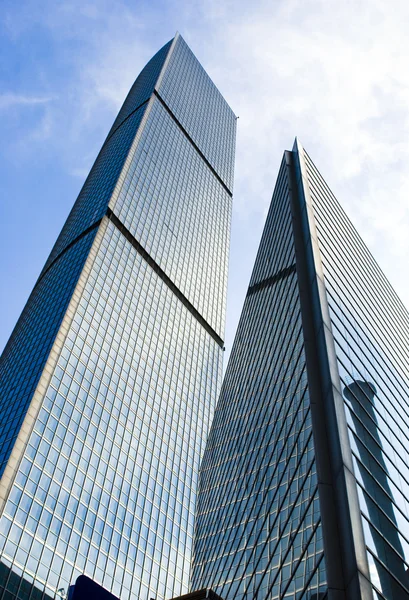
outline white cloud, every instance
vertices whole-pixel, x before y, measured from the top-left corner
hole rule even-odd
[[[55,127],[48,140],[67,164],[67,172],[84,174],[91,164],[116,113],[135,77],[152,54],[179,30],[239,117],[227,345],[231,343],[283,151],[291,147],[295,136],[299,137],[405,303],[409,306],[409,284],[404,276],[409,248],[408,164],[409,160],[409,72],[407,68],[409,5],[401,0],[357,0],[350,2],[335,0],[256,0],[251,3],[241,1],[198,0],[192,4],[181,0],[168,0],[158,4],[141,1],[135,5],[119,0],[115,5],[105,0],[83,2],[74,1],[49,4],[47,11],[12,20],[20,26],[13,34],[20,37],[37,19],[59,45],[69,44],[70,78],[59,91],[59,102],[50,103],[48,96],[26,95],[35,102],[48,102],[48,117]]]
[[[9,92],[7,93],[0,94],[0,110],[6,110],[12,108],[24,106],[28,106],[43,105],[48,103],[54,99],[51,97],[46,97],[25,95]]]
[[[236,234],[233,228],[232,271],[240,268],[247,251],[254,255],[283,150],[291,147],[295,134],[299,137],[405,303],[409,306],[409,283],[405,277],[409,248],[408,164],[409,160],[409,73],[405,65],[409,51],[409,43],[406,33],[409,11],[407,3],[363,2],[346,3],[331,1],[322,2],[292,0],[284,2],[258,2],[242,12],[237,5],[228,22],[215,26],[212,42],[203,47],[202,61],[240,118],[239,123],[235,190]],[[228,311],[236,313],[228,335],[231,339],[237,316],[237,298],[243,296],[246,287],[231,287]],[[242,235],[247,233],[249,244],[244,248]],[[194,50],[196,45],[193,34],[189,40]]]

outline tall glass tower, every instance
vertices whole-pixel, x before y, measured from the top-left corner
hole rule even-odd
[[[82,572],[124,600],[173,597],[187,590],[192,547],[193,521],[199,465],[219,388],[221,373],[236,122],[234,114],[182,38],[178,34],[155,55],[139,75],[117,117],[25,307],[1,359],[0,496],[0,597],[5,600],[65,597],[69,585]]]
[[[404,600],[409,598],[409,320],[408,314],[304,149],[296,140],[293,150],[284,154],[270,208],[202,464],[199,491],[196,535],[191,589],[210,587],[226,600],[382,600]]]

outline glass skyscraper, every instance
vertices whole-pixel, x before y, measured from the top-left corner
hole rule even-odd
[[[193,522],[199,464],[221,381],[221,377],[236,120],[234,114],[182,38],[178,34],[155,55],[139,75],[117,117],[38,280],[2,356],[0,367],[0,476],[0,596],[3,600],[65,598],[69,586],[82,572],[123,600],[173,597],[187,591],[192,548]]]
[[[191,589],[210,587],[225,600],[339,600],[403,600],[409,598],[409,315],[302,146],[297,140],[292,151],[284,155],[201,468]]]

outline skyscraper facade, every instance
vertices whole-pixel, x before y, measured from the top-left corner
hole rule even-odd
[[[226,600],[255,599],[318,600],[409,599],[408,561],[409,557],[409,359],[409,316],[301,144],[297,140],[292,151],[284,155],[201,468],[191,589],[210,587]]]
[[[2,356],[0,367],[1,426],[0,431],[0,598],[4,599],[65,598],[69,584],[83,572],[123,600],[130,598],[169,598],[187,591],[192,546],[193,520],[199,464],[220,384],[222,357],[236,121],[233,112],[181,37],[177,35],[152,58],[136,80],[115,121],[38,280]]]

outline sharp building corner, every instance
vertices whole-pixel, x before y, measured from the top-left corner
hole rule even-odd
[[[5,349],[0,362],[0,597],[4,600],[65,600],[70,586],[82,573],[122,600],[142,598],[168,598],[187,593],[193,538],[193,524],[199,466],[221,382],[236,126],[235,115],[181,36],[177,35],[150,60],[136,80],[114,122]]]
[[[396,600],[409,598],[408,558],[409,502],[409,409],[408,362],[409,316],[306,151],[296,139],[293,149],[284,154],[201,468],[191,589],[209,587],[226,600],[284,600],[366,600],[379,599]]]

